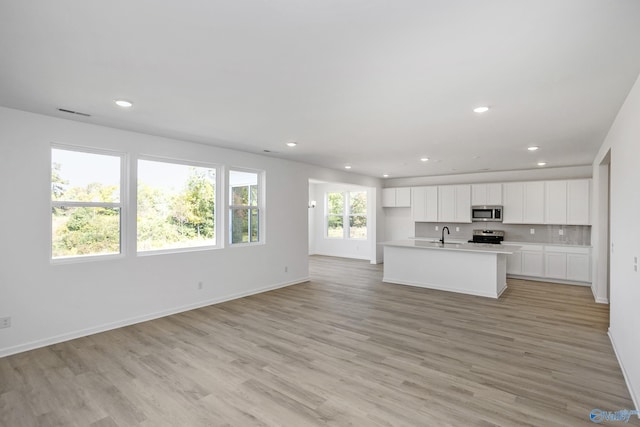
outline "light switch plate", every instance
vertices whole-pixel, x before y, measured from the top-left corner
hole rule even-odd
[[[560,229],[558,231],[560,236],[563,236],[564,234],[564,230]]]
[[[534,235],[535,233],[535,229],[533,228],[530,229],[530,234]]]

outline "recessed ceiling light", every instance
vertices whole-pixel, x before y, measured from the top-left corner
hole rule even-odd
[[[420,161],[425,162],[426,162],[430,159],[426,157],[422,157],[421,159],[420,157]]]
[[[539,149],[539,147],[537,146],[531,146],[527,148],[530,151],[535,151]]]
[[[545,162],[538,162],[537,165],[540,166],[544,166],[548,164]]]
[[[132,102],[125,100],[119,99],[114,101],[116,104],[117,105],[121,107],[126,108],[132,107]]]
[[[474,110],[473,111],[477,113],[483,113],[488,111],[489,109],[489,107],[487,106],[479,106],[481,107],[474,108]]]
[[[289,141],[291,142],[287,142],[286,145],[289,147],[293,147],[297,146],[297,142],[293,141]]]
[[[391,175],[387,174],[383,174],[384,179],[385,178],[387,178]]]
[[[345,165],[344,168],[346,169],[350,169],[353,167],[350,165]]]

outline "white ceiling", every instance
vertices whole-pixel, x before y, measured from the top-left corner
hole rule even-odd
[[[12,108],[253,152],[274,151],[270,155],[336,168],[352,163],[352,172],[378,176],[388,172],[393,177],[450,174],[476,171],[529,169],[542,159],[551,167],[590,164],[640,70],[640,0],[448,0],[210,0],[0,1],[0,104]],[[117,97],[134,101],[134,107],[125,111],[112,103]],[[59,113],[60,107],[91,114],[90,119]],[[492,110],[482,115],[471,112],[474,107],[487,104]],[[530,144],[542,147],[536,154],[525,150]],[[292,139],[300,144],[292,150],[284,145]],[[428,155],[430,162],[418,161]]]

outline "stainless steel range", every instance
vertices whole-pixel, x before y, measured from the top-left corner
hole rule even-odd
[[[504,240],[504,231],[498,230],[473,230],[473,236],[472,240],[469,240],[469,243],[499,244]]]

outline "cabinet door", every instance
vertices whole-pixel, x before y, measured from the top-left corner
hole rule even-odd
[[[503,219],[503,223],[515,223],[513,224],[523,223],[524,199],[524,183],[508,183],[504,184]]]
[[[519,251],[514,252],[514,253],[507,256],[507,265],[506,270],[507,274],[514,274],[518,275],[522,274],[522,253]]]
[[[470,185],[456,185],[455,188],[455,212],[454,221],[460,223],[471,223],[471,189]]]
[[[590,281],[590,258],[589,254],[567,253],[567,262],[566,266],[567,270],[566,278],[569,280],[588,282]]]
[[[438,222],[438,186],[431,186],[426,188],[426,200],[425,198],[426,206],[426,214],[425,221],[430,222]]]
[[[543,260],[543,252],[536,252],[522,251],[522,274],[527,276],[540,277],[544,277]]]
[[[382,207],[395,207],[396,205],[396,189],[394,188],[384,188],[386,189],[382,189]]]
[[[567,224],[567,181],[547,181],[545,184],[545,223],[550,224]]]
[[[422,222],[426,221],[426,187],[414,187],[411,189],[412,195],[412,203],[411,208],[412,220],[415,222]]]
[[[474,206],[478,206],[487,205],[487,184],[474,184],[471,186],[472,194],[472,200],[471,204]]]
[[[590,225],[590,180],[586,179],[584,180],[571,180],[567,182],[567,224],[576,225]]]
[[[411,207],[411,189],[407,187],[402,188],[396,188],[395,201],[395,207]]]
[[[455,207],[456,203],[455,192],[455,186],[438,186],[438,222],[455,222]]]
[[[545,252],[545,277],[561,279],[567,279],[567,254],[559,252]]]
[[[486,205],[495,205],[499,206],[503,204],[502,188],[502,184],[498,183],[492,184],[486,184]]]
[[[523,222],[526,224],[540,224],[544,223],[544,205],[545,199],[544,197],[545,183],[541,181],[539,182],[524,182],[524,199]]]

